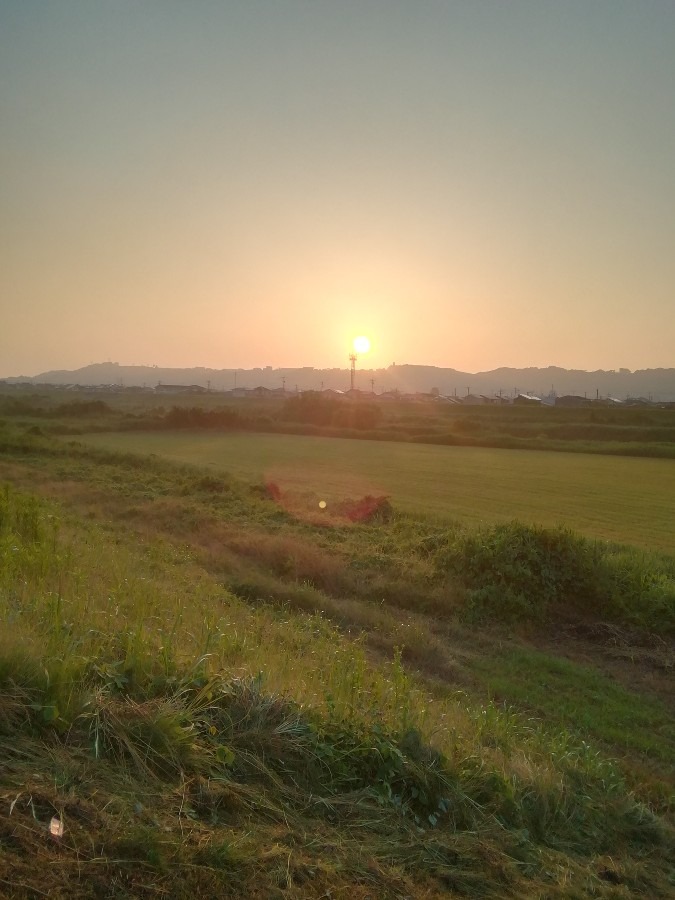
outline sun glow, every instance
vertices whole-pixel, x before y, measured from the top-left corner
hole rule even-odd
[[[370,349],[371,343],[368,337],[364,336],[359,336],[354,339],[353,344],[354,350],[358,353],[367,353]]]

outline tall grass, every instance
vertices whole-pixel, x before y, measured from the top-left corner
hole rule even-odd
[[[110,515],[100,524],[5,485],[0,493],[0,749],[10,766],[0,783],[19,790],[16,774],[55,766],[50,752],[100,765],[118,795],[161,796],[165,804],[176,790],[182,792],[180,818],[219,828],[224,821],[258,821],[262,841],[264,821],[295,823],[296,833],[328,826],[368,834],[373,859],[421,875],[433,856],[436,874],[469,892],[498,893],[506,882],[517,895],[524,879],[544,885],[551,854],[557,854],[561,891],[573,868],[581,864],[598,892],[603,888],[593,862],[603,854],[620,855],[622,880],[638,875],[656,896],[665,876],[639,862],[643,854],[658,853],[673,836],[669,824],[631,794],[618,765],[570,731],[548,727],[496,702],[483,702],[448,687],[431,689],[406,669],[404,649],[396,649],[385,663],[373,664],[365,631],[354,641],[316,609],[333,594],[381,601],[388,566],[393,567],[391,602],[427,582],[427,599],[440,604],[452,578],[468,596],[468,610],[479,608],[470,591],[480,591],[515,551],[524,556],[500,589],[532,600],[538,592],[550,608],[573,596],[588,546],[574,536],[510,526],[502,533],[471,534],[460,528],[436,529],[396,515],[387,523],[364,525],[339,520],[322,528],[239,483],[159,462],[75,450],[69,458],[54,457],[49,464],[87,484]],[[186,835],[159,841],[156,829],[127,813],[109,836],[98,835],[107,858],[139,861],[159,872],[184,864],[238,870],[242,859],[226,844],[195,847]],[[247,533],[259,539],[249,570],[249,600],[229,590],[231,568],[244,554],[224,524],[245,544]],[[270,606],[254,588],[266,583],[274,589],[286,584],[286,600]],[[466,872],[448,863],[459,841],[466,852]],[[323,589],[302,583],[309,559]],[[621,552],[606,548],[617,567],[606,579],[626,571]],[[635,592],[634,574],[617,579],[627,598]],[[226,539],[228,552],[218,569],[216,537]],[[495,614],[496,593],[480,614]],[[344,564],[324,568],[323,553]],[[130,533],[128,513],[134,507],[137,530]],[[304,595],[304,611],[290,601]],[[303,558],[303,541],[313,549]]]
[[[226,696],[229,682],[221,676],[254,678],[258,688],[299,697],[298,716],[304,708],[323,718],[319,730],[337,728],[339,742],[358,740],[347,735],[383,734],[382,740],[405,740],[410,733],[433,734],[436,745],[450,759],[481,757],[481,772],[489,762],[483,748],[499,746],[502,766],[510,767],[509,750],[519,755],[526,744],[534,759],[556,758],[555,742],[547,746],[544,731],[518,732],[510,746],[495,734],[519,729],[516,717],[493,706],[478,712],[461,696],[439,704],[416,687],[403,668],[399,651],[386,667],[372,668],[360,644],[347,641],[320,615],[288,616],[283,610],[251,609],[202,575],[195,581],[196,567],[189,551],[155,541],[135,548],[89,524],[84,530],[76,522],[61,517],[59,509],[5,487],[0,495],[1,615],[7,626],[2,643],[0,677],[4,685],[30,696],[31,721],[69,732],[100,696],[126,697],[140,705],[168,697],[181,704],[214,678]],[[392,772],[402,758],[395,752]]]

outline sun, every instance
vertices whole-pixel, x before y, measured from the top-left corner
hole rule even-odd
[[[371,343],[368,337],[364,336],[359,336],[354,339],[353,344],[354,350],[358,353],[367,353],[370,349]]]

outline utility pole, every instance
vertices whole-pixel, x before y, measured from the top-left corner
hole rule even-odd
[[[351,353],[349,357],[350,363],[350,389],[353,391],[355,387],[355,370],[357,357],[355,353]]]
[[[374,387],[375,381],[372,377],[370,380],[371,386],[371,392],[374,393]]]
[[[286,376],[282,376],[281,378],[282,382],[282,389],[285,394],[285,390]]]

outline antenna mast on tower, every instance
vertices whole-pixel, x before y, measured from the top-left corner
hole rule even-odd
[[[350,371],[350,385],[352,392],[355,387],[355,379],[356,363],[357,357],[356,353],[351,353],[349,357],[350,362],[351,366]]]

